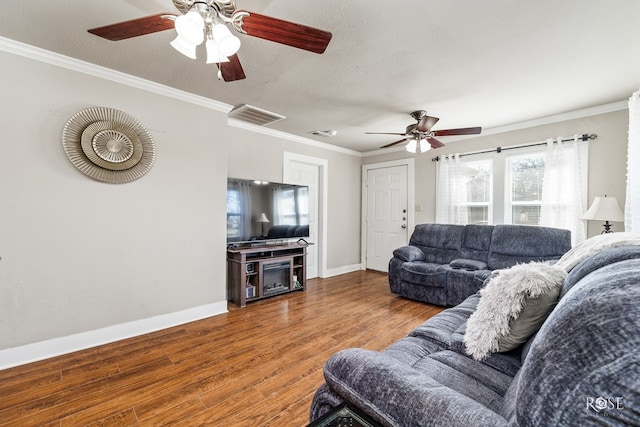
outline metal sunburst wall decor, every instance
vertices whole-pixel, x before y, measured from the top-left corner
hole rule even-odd
[[[103,107],[96,107],[83,110],[70,117],[63,130],[62,141],[65,153],[74,166],[87,176],[100,181],[112,183],[121,183],[133,181],[141,177],[149,171],[155,160],[155,147],[152,137],[144,126],[133,117],[121,111]]]

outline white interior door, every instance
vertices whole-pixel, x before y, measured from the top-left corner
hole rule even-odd
[[[320,166],[294,160],[290,160],[285,163],[284,180],[286,183],[293,184],[307,185],[309,189],[309,242],[314,244],[307,247],[307,279],[318,277],[318,247],[319,243],[318,222],[318,200],[319,180]]]
[[[408,228],[409,219],[407,190],[408,169],[407,165],[396,166],[368,169],[366,177],[366,193],[367,197],[366,218],[366,268],[386,272],[394,249],[407,244]]]

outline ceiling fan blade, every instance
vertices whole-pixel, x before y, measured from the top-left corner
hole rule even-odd
[[[439,118],[435,117],[428,116],[424,116],[419,122],[416,128],[417,130],[422,132],[426,132],[430,131],[433,126],[439,121]]]
[[[445,146],[442,142],[432,137],[427,137],[427,139],[432,148],[435,148],[433,149],[439,148]]]
[[[408,140],[412,139],[413,138],[406,138],[399,140],[385,145],[380,147],[381,148],[386,148],[399,144]]]
[[[469,128],[462,128],[454,129],[440,130],[434,131],[434,136],[445,136],[460,135],[481,134],[481,127],[471,127]]]
[[[163,18],[163,16],[176,16],[171,13],[161,13],[158,14],[131,20],[91,29],[87,32],[112,41],[116,41],[139,36],[175,28],[174,21],[171,19]]]
[[[404,136],[407,134],[405,133],[388,133],[370,132],[365,132],[365,134],[370,134],[387,135],[397,135]]]
[[[244,17],[242,20],[241,29],[248,35],[287,45],[320,54],[324,52],[332,36],[330,32],[258,14],[249,12],[249,16]]]
[[[221,72],[223,78],[225,82],[229,82],[244,79],[246,78],[238,57],[236,53],[228,58],[230,62],[223,62],[218,65]]]

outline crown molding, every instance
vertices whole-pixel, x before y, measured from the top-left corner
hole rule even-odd
[[[628,100],[611,103],[582,109],[543,117],[507,125],[491,128],[483,129],[482,136],[497,134],[518,130],[539,126],[577,119],[628,109]]]
[[[233,109],[231,105],[154,82],[74,58],[40,48],[0,36],[0,51],[3,51],[78,72],[118,83],[175,99],[227,114]],[[596,115],[627,109],[628,105],[628,99],[617,102],[539,118],[498,127],[483,129],[482,136],[492,135]],[[231,119],[226,122],[231,126],[303,144],[358,157],[368,157],[381,154],[387,154],[394,151],[403,151],[401,147],[396,150],[376,150],[361,152],[272,129],[258,126]],[[455,141],[474,138],[479,136],[469,136],[451,137],[448,141]]]
[[[358,157],[362,157],[363,153],[353,150],[307,138],[272,129],[248,123],[238,120],[227,118],[227,125],[244,129],[254,132],[303,144],[327,150]]]
[[[187,92],[111,69],[30,45],[0,36],[0,51],[6,52],[25,57],[45,63],[100,78],[186,102],[227,114],[233,109],[231,105]],[[361,153],[356,151],[275,130],[228,119],[228,125],[287,140],[324,149],[354,156],[361,157]]]
[[[134,76],[64,55],[6,38],[0,36],[0,51],[3,51],[74,71],[143,90],[213,110],[227,113],[232,109],[231,105],[217,101]]]

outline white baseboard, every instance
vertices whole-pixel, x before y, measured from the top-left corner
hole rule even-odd
[[[355,264],[351,265],[348,265],[330,269],[325,270],[324,275],[321,277],[326,278],[327,278],[360,270],[362,269],[362,265],[360,264]]]
[[[125,323],[85,332],[11,348],[0,351],[0,370],[9,368],[73,352],[140,335],[187,323],[227,312],[227,300],[171,313]]]

